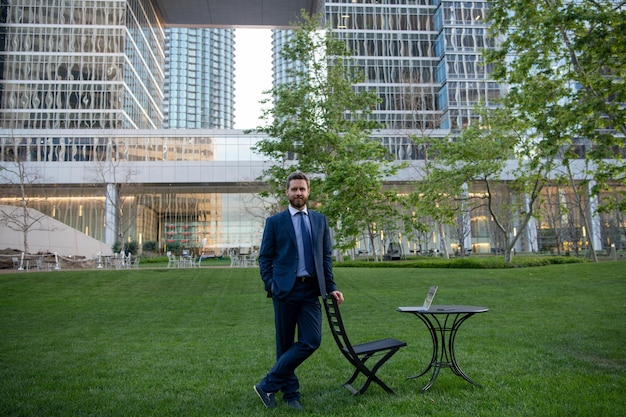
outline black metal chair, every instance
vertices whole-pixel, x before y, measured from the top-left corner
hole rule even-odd
[[[406,343],[393,338],[389,338],[353,345],[351,343],[346,332],[339,309],[337,302],[332,296],[328,296],[324,301],[324,305],[329,324],[334,338],[341,352],[346,358],[355,368],[355,370],[351,377],[342,385],[354,394],[352,395],[363,394],[373,381],[390,394],[394,394],[394,391],[390,388],[379,378],[375,375],[379,368],[397,352],[402,347],[406,346]],[[365,382],[360,388],[356,388],[351,385],[361,373],[367,378]],[[379,357],[377,362],[371,367],[366,366],[366,361],[375,356]]]

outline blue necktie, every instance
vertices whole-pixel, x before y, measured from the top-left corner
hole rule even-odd
[[[315,269],[313,255],[313,251],[312,247],[311,236],[307,227],[305,223],[305,215],[303,212],[299,212],[300,218],[300,225],[303,243],[304,254],[305,268],[309,274],[315,274]]]

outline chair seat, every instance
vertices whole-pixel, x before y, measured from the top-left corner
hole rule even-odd
[[[388,338],[360,344],[353,345],[353,349],[355,353],[359,355],[368,353],[377,352],[394,348],[406,346],[406,343],[401,341],[394,338]]]

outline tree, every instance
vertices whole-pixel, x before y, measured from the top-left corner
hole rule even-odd
[[[532,144],[532,154],[552,158],[559,152],[563,165],[568,165],[580,155],[571,151],[577,147],[583,149],[588,174],[595,184],[591,191],[597,196],[612,180],[624,184],[626,180],[626,166],[622,160],[626,130],[626,43],[623,38],[626,31],[626,2],[619,0],[495,0],[490,3],[490,29],[493,36],[501,39],[500,47],[486,52],[486,60],[494,65],[493,78],[511,87],[502,104],[511,115],[526,126],[525,130],[538,140]]]
[[[387,190],[383,189],[382,175],[377,161],[364,160],[356,164],[347,154],[345,158],[339,159],[329,166],[328,174],[322,186],[324,191],[333,194],[324,199],[323,211],[333,222],[336,228],[336,233],[335,237],[338,249],[345,250],[355,248],[357,239],[361,233],[368,242],[376,260],[381,260],[382,252],[376,252],[376,242],[383,230],[387,236],[393,235],[397,227],[398,214],[397,210],[398,194],[393,190]]]
[[[547,231],[540,232],[541,238],[539,250],[543,251],[545,250],[556,251],[560,256],[565,238],[564,234],[565,228],[565,219],[568,215],[569,211],[565,195],[566,191],[558,183],[545,188],[543,197],[535,216],[538,221],[539,230],[544,229]]]
[[[431,159],[429,148],[435,150],[434,155],[438,154],[441,143],[432,145],[433,139],[421,134],[412,138],[424,151],[424,163],[421,174],[422,179],[415,183],[415,191],[409,194],[408,199],[421,217],[425,216],[433,220],[437,229],[444,258],[449,259],[449,251],[444,225],[453,223],[460,211],[460,207],[456,203],[460,198],[463,188],[463,184],[457,184],[450,187],[448,180],[449,175],[446,169],[440,169],[437,159]]]
[[[426,197],[426,205],[434,206],[428,210],[442,222],[453,221],[456,209],[470,210],[481,205],[486,205],[497,233],[494,240],[503,242],[505,262],[512,262],[514,247],[532,218],[535,205],[550,173],[555,168],[555,155],[535,154],[536,143],[542,139],[528,134],[525,122],[515,118],[504,108],[476,110],[481,120],[470,125],[456,138],[434,141],[430,145],[429,155],[434,155],[428,166],[422,187],[422,195]],[[466,185],[476,183],[483,188],[468,200],[469,207],[451,204],[450,198],[463,201]]]
[[[13,165],[5,165],[0,168],[0,176],[5,180],[7,184],[12,184],[15,189],[19,205],[14,207],[10,206],[0,209],[0,223],[10,229],[18,232],[22,234],[23,251],[29,254],[29,236],[30,232],[38,230],[44,231],[48,230],[41,221],[47,216],[31,208],[31,197],[28,192],[28,188],[41,180],[40,174],[36,171],[28,168],[25,162],[16,150]]]
[[[142,244],[142,251],[148,255],[152,255],[153,253],[157,253],[159,249],[159,243],[156,241],[147,241]]]
[[[458,243],[458,256],[465,257],[473,249],[470,247],[466,247],[466,241],[471,238],[470,211],[468,200],[469,197],[467,187],[466,185],[462,191],[462,195],[459,198],[455,200],[456,210],[456,217],[455,230]]]
[[[266,92],[265,104],[273,100],[273,106],[266,109],[262,117],[266,124],[256,130],[269,136],[257,144],[256,151],[273,161],[273,165],[265,171],[262,180],[270,185],[267,194],[272,194],[286,207],[284,181],[290,171],[299,170],[308,173],[312,178],[311,201],[319,202],[319,209],[328,216],[330,224],[336,228],[335,237],[340,249],[354,248],[360,231],[369,230],[371,235],[372,225],[389,222],[394,216],[393,205],[394,193],[384,189],[383,178],[396,172],[398,167],[381,144],[369,137],[376,124],[367,118],[379,99],[374,92],[353,87],[363,80],[363,76],[351,63],[351,56],[344,43],[333,36],[330,29],[320,30],[317,17],[308,15],[303,10],[302,20],[280,52],[283,59],[293,64],[287,71],[289,80]]]
[[[573,205],[577,211],[580,218],[578,222],[571,222],[570,228],[574,243],[575,253],[578,254],[578,246],[577,242],[583,240],[582,233],[577,231],[581,230],[576,224],[581,226],[588,231],[593,231],[590,219],[590,210],[588,209],[589,193],[589,180],[586,178],[576,179],[570,164],[565,164],[564,167],[566,170],[566,183],[571,184]],[[598,258],[596,253],[596,249],[594,245],[594,240],[592,236],[588,241],[589,250],[587,254],[594,262],[598,262]],[[589,169],[584,170],[589,173]]]
[[[602,224],[604,228],[603,236],[607,236],[607,244],[608,248],[615,247],[618,249],[622,249],[626,248],[624,240],[624,236],[626,236],[626,196],[622,189],[621,193],[616,187],[612,187],[611,190],[602,194],[603,204],[599,210],[603,218]]]

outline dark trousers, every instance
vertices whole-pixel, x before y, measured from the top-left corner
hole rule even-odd
[[[322,319],[321,306],[319,302],[319,290],[317,282],[303,283],[297,281],[290,293],[285,299],[273,298],[275,316],[276,338],[276,363],[267,375],[261,382],[261,387],[267,392],[283,392],[284,401],[299,400],[299,383],[294,370],[321,345],[321,331]],[[297,341],[295,339],[297,327]]]

